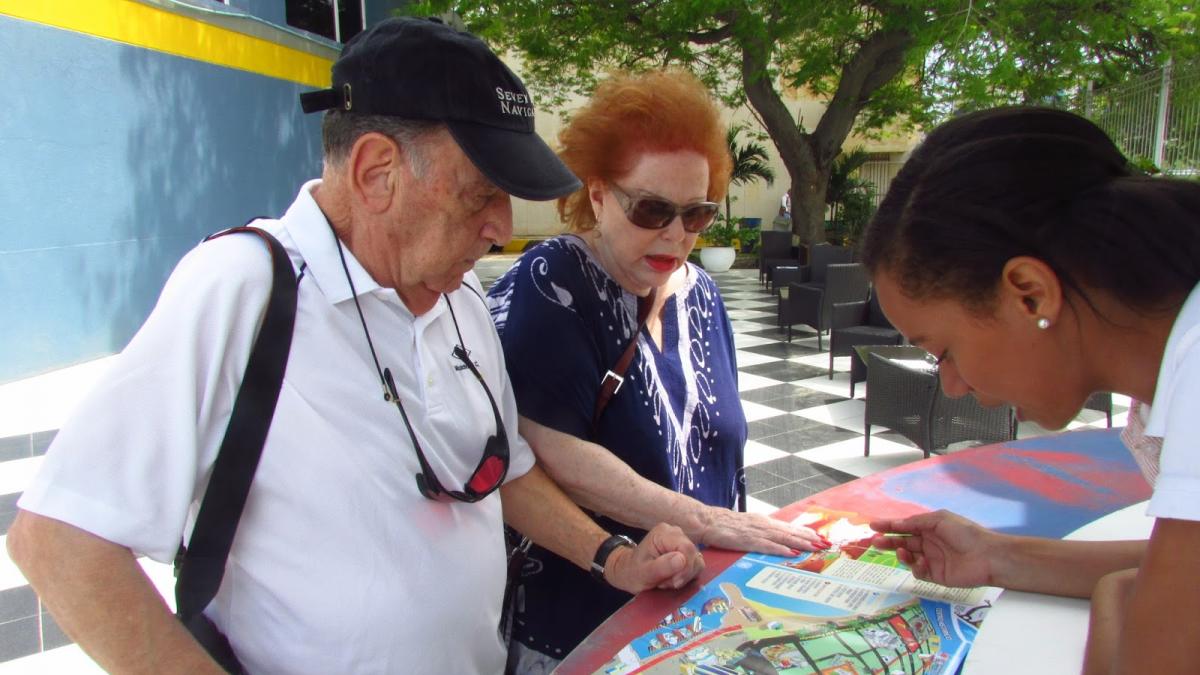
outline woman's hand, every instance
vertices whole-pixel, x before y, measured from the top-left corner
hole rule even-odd
[[[870,523],[872,529],[885,534],[875,537],[872,543],[877,548],[895,550],[899,559],[910,566],[914,577],[947,586],[968,587],[993,584],[994,545],[999,535],[965,518],[944,510],[897,520],[877,520]]]
[[[784,556],[795,556],[801,551],[824,550],[832,545],[823,537],[807,527],[797,526],[765,515],[739,512],[717,507],[709,507],[704,515],[704,522],[697,541],[704,545],[733,550],[748,551]]]

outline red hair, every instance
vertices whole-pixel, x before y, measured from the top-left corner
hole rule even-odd
[[[647,152],[696,151],[707,159],[709,171],[707,200],[719,202],[727,191],[732,165],[719,110],[706,88],[694,75],[682,70],[670,69],[637,74],[617,74],[599,84],[591,100],[574,114],[570,122],[559,134],[560,157],[584,184],[583,188],[558,200],[559,216],[573,232],[591,229],[597,221],[590,205],[587,183],[592,180],[614,181],[630,171],[639,154]]]

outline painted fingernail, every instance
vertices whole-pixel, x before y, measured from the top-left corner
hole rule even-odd
[[[798,556],[802,553],[801,550],[795,548],[791,548],[790,551],[790,555],[794,557]]]

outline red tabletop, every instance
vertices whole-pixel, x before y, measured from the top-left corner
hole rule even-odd
[[[855,512],[870,517],[901,517],[944,507],[1000,531],[1059,538],[1104,515],[1149,498],[1150,488],[1114,430],[1086,430],[980,447],[914,462],[837,486],[782,508],[773,516],[789,522],[809,507]],[[705,551],[706,568],[695,583],[677,591],[650,591],[642,593],[606,621],[563,661],[556,674],[595,673],[630,641],[654,628],[661,620],[742,555],[738,552],[710,549]]]

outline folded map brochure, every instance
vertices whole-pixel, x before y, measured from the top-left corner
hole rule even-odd
[[[901,675],[955,673],[963,661],[984,616],[1001,590],[994,588],[952,588],[916,580],[894,553],[870,546],[874,533],[867,525],[868,519],[853,513],[813,509],[792,521],[813,528],[834,544],[829,550],[786,557],[747,553],[649,632],[632,641],[597,673],[636,673],[777,675]]]

